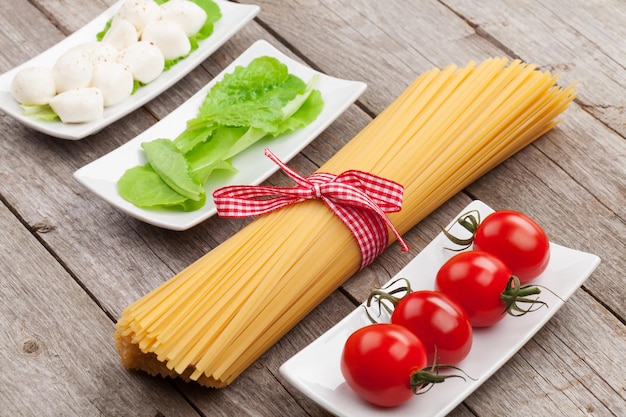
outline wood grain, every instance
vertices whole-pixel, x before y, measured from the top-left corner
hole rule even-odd
[[[151,102],[92,137],[73,142],[51,138],[22,126],[4,114],[0,114],[0,285],[0,410],[2,415],[127,416],[224,416],[329,415],[280,377],[278,366],[349,313],[370,291],[396,274],[474,197],[495,208],[508,208],[527,212],[545,228],[553,242],[600,255],[602,263],[585,284],[529,343],[450,415],[458,417],[502,415],[518,417],[530,415],[615,416],[626,415],[626,286],[622,285],[626,262],[626,125],[624,121],[626,46],[626,3],[619,1],[496,0],[354,1],[321,0],[316,2],[260,0],[261,14],[185,78]],[[392,245],[374,264],[352,277],[225,390],[211,390],[122,370],[112,340],[113,323],[124,307],[169,278],[245,226],[248,221],[213,218],[183,233],[161,230],[120,213],[84,189],[72,177],[73,171],[123,144],[170,113],[258,39],[265,39],[287,54],[330,75],[368,83],[363,97],[289,164],[302,173],[312,173],[386,107],[421,72],[432,67],[478,61],[493,56],[506,56],[536,63],[541,69],[559,72],[561,86],[577,81],[578,97],[558,127],[455,196],[405,235],[412,251],[404,254]],[[15,0],[4,5],[0,18],[0,72],[4,72],[60,41],[113,4],[115,0]],[[269,184],[290,184],[282,174],[270,177]]]
[[[196,414],[190,404],[166,383],[130,374],[119,367],[112,337],[113,325],[111,321],[72,276],[4,205],[0,205],[0,269],[3,275],[0,290],[2,325],[0,335],[1,384],[0,399],[3,415],[27,415],[49,416],[72,415],[153,415],[190,416]]]

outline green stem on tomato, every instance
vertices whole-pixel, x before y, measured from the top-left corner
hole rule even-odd
[[[537,298],[528,298],[532,295],[537,295],[541,293],[541,289],[535,285],[521,285],[519,278],[515,276],[511,276],[504,290],[501,295],[501,298],[505,305],[505,308],[503,314],[507,313],[513,316],[521,316],[545,306],[549,306],[545,303]],[[525,309],[520,307],[519,303],[529,304],[528,308]]]
[[[377,301],[379,308],[379,316],[383,308],[387,313],[391,314],[394,308],[400,301],[403,297],[412,292],[410,281],[406,278],[400,278],[392,282],[387,287],[371,290],[365,306],[370,307],[373,301]],[[395,284],[399,281],[404,281],[405,285],[394,289],[390,291],[385,290]],[[377,323],[377,321],[371,316],[366,308],[366,314],[372,323]],[[404,293],[401,298],[394,295],[399,293]],[[391,303],[391,306],[387,305]]]
[[[472,245],[476,231],[481,222],[480,213],[478,210],[472,210],[468,212],[461,214],[452,225],[457,223],[459,224],[471,233],[471,237],[464,239],[450,233],[450,229],[443,229],[442,231],[447,238],[453,243],[462,247],[458,249],[445,248],[454,251],[461,251],[467,249]]]
[[[434,364],[430,366],[414,372],[410,376],[410,385],[414,394],[419,395],[428,392],[434,384],[441,383],[450,378],[460,378],[465,381],[466,377],[475,381],[475,379],[466,374],[463,370],[455,366],[449,365],[444,365]],[[438,372],[443,369],[452,369],[460,372],[464,375],[456,374],[452,374],[442,375]]]

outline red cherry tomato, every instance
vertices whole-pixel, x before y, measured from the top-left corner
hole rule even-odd
[[[545,270],[549,262],[550,256],[549,240],[545,232],[534,220],[522,213],[504,210],[495,212],[487,216],[479,225],[475,232],[473,245],[474,249],[491,253],[503,261],[510,269],[513,275],[517,276],[522,283],[527,282],[535,278]]]
[[[383,323],[366,326],[357,330],[347,339],[342,353],[341,364],[341,371],[348,385],[363,399],[373,404],[384,407],[396,406],[409,400],[414,394],[410,381],[411,374],[424,368],[427,363],[426,349],[422,343],[414,334],[404,327],[396,324]]]
[[[428,364],[456,364],[462,360],[468,355],[472,345],[472,327],[468,315],[458,302],[442,292],[426,290],[418,290],[410,293],[401,298],[395,307],[391,317],[391,322],[406,327],[422,341],[427,351],[428,357]],[[436,350],[437,355],[436,362],[434,355]]]
[[[460,216],[456,221],[473,234],[468,240],[453,235],[447,230],[443,231],[451,241],[468,249],[473,243],[473,249],[488,252],[500,258],[511,270],[513,274],[519,278],[520,282],[525,283],[539,276],[547,267],[550,257],[550,244],[546,233],[534,220],[522,213],[508,210],[497,211],[489,215],[481,222],[479,212],[474,210]]]
[[[450,258],[438,271],[435,282],[436,288],[457,301],[467,312],[473,327],[485,327],[495,324],[505,317],[507,308],[502,298],[502,294],[511,278],[511,271],[502,261],[487,252],[477,251],[460,252]]]

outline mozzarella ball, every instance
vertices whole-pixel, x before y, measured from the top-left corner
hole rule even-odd
[[[102,39],[102,42],[113,46],[118,52],[126,48],[132,44],[138,41],[139,37],[138,33],[134,25],[127,20],[118,17],[114,18],[110,27]]]
[[[141,40],[154,43],[161,51],[166,60],[176,59],[188,55],[191,49],[191,45],[187,36],[181,27],[173,21],[157,21],[147,26],[142,33]]]
[[[60,57],[52,68],[52,72],[57,92],[61,93],[65,91],[80,88],[88,87],[91,81],[93,73],[93,62],[85,55],[74,50],[67,52]]]
[[[91,60],[94,65],[104,62],[115,62],[117,58],[118,51],[112,44],[94,41],[88,43],[84,45],[84,51]]]
[[[206,20],[207,16],[205,11],[195,3],[190,1],[170,1],[161,5],[162,15],[161,19],[165,21],[172,21],[180,25],[183,30],[188,37],[194,35],[199,32]]]
[[[51,107],[60,118],[63,123],[84,123],[98,120],[103,117],[104,103],[102,92],[97,88],[89,87],[87,88],[78,88],[60,93],[50,100],[49,104]]]
[[[151,0],[125,0],[120,7],[116,16],[126,20],[133,24],[138,32],[142,31],[148,24],[158,20],[161,16],[161,10],[158,4]]]
[[[164,71],[164,57],[160,49],[154,43],[143,41],[138,41],[119,53],[118,62],[127,67],[130,71],[134,79],[146,84],[157,78]]]
[[[79,44],[67,51],[64,55],[67,56],[77,55],[90,61],[94,65],[95,65],[101,62],[115,62],[118,51],[113,45],[106,43],[95,41]]]
[[[134,83],[132,74],[127,67],[119,63],[105,62],[95,66],[92,82],[92,87],[98,88],[101,92],[103,96],[103,102],[104,108],[118,104],[131,95]]]
[[[51,70],[46,67],[30,67],[18,71],[12,80],[10,89],[12,97],[18,102],[22,104],[42,105],[47,103],[56,95],[56,89],[53,75]]]

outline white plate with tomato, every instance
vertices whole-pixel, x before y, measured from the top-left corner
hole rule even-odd
[[[422,395],[414,396],[401,404],[390,408],[376,406],[364,400],[349,387],[341,371],[342,353],[347,340],[354,332],[372,324],[364,309],[365,303],[313,342],[280,366],[280,373],[291,384],[328,411],[338,416],[381,416],[391,414],[395,416],[444,416],[450,412],[502,366],[553,316],[566,301],[584,282],[600,263],[600,257],[549,242],[549,261],[545,271],[528,283],[544,288],[538,296],[547,306],[538,306],[533,312],[517,317],[507,315],[495,324],[485,327],[474,327],[472,345],[468,355],[457,366],[465,378],[449,378],[444,383],[433,385],[430,390]],[[445,263],[458,253],[448,249],[455,246],[442,232],[385,286],[392,288],[403,278],[409,279],[412,290],[434,290],[437,273]],[[457,218],[474,210],[483,219],[495,211],[480,201],[474,201],[463,210]],[[467,235],[468,231],[454,220],[447,226],[453,235]],[[442,370],[441,374],[460,373],[456,370]],[[383,322],[387,320],[384,315],[377,319]]]

